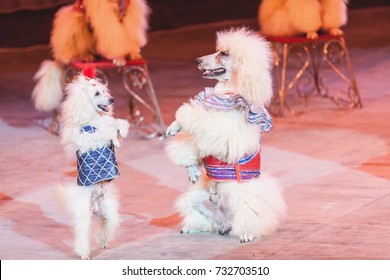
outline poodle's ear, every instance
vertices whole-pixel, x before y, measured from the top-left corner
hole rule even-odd
[[[257,33],[246,27],[239,28],[235,28],[217,33],[217,49],[227,49],[233,58],[233,64],[234,72],[232,81],[235,87],[237,87],[237,92],[249,100],[254,106],[264,106],[269,102],[272,95],[271,60],[272,53],[269,44]]]
[[[84,76],[80,74],[75,81],[68,84],[65,89],[65,92],[67,95],[62,105],[62,113],[66,121],[71,123],[78,124],[87,122],[90,118],[90,116],[94,114],[95,110],[91,104],[87,92],[87,87],[86,82]]]
[[[68,86],[67,84],[64,91],[64,95],[67,96],[68,96],[70,92],[67,88],[68,88]]]

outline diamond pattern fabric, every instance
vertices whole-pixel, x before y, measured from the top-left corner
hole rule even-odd
[[[117,177],[120,175],[116,159],[113,144],[107,145],[101,148],[83,153],[77,152],[77,169],[78,173],[77,180],[77,184],[80,186],[90,186],[103,181],[110,181]],[[82,127],[81,133],[92,133],[96,132],[96,128],[89,125]]]

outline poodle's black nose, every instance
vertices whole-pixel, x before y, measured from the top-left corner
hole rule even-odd
[[[113,104],[114,102],[114,98],[110,98],[109,101],[110,104]]]
[[[195,62],[198,67],[201,63],[203,61],[199,58],[198,57],[195,61]]]

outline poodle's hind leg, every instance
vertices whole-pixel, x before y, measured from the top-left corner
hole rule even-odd
[[[183,220],[182,224],[182,228],[180,232],[180,233],[185,234],[200,232],[214,232],[216,227],[212,225],[207,219],[204,215],[197,210],[193,209],[192,211],[187,213]]]
[[[114,233],[119,224],[118,203],[115,197],[109,192],[105,192],[105,190],[100,186],[99,192],[102,192],[102,196],[99,202],[99,212],[95,214],[98,216],[99,223],[99,227],[97,233],[97,241],[101,249],[106,249],[111,248],[109,243],[113,238]]]
[[[88,214],[79,215],[76,222],[75,223],[75,235],[74,248],[76,253],[80,256],[82,260],[89,260],[90,252],[90,239],[92,223],[91,222],[91,216],[88,210]]]
[[[90,243],[92,227],[92,215],[90,209],[89,198],[89,194],[88,197],[83,197],[85,201],[77,205],[75,202],[74,206],[78,208],[73,211],[74,233],[74,249],[76,253],[80,256],[82,260],[88,260],[90,255]],[[86,192],[90,193],[88,189]]]
[[[239,197],[235,203],[233,217],[232,230],[231,234],[239,237],[239,242],[244,243],[251,242],[255,239],[259,239],[270,234],[276,230],[285,214],[285,206],[283,198],[277,189],[271,190],[273,186],[270,184],[269,190],[264,190],[256,195],[252,193]]]
[[[204,201],[208,201],[208,197],[209,195],[207,191],[199,189],[195,190],[191,190],[185,193],[178,199],[176,203],[176,207],[179,211],[181,216],[183,217],[181,233],[186,234],[186,233],[205,232],[211,232],[215,231],[215,226],[209,218],[200,210],[204,208],[203,203]]]

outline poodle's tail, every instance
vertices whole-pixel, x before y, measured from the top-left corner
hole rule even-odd
[[[63,98],[64,93],[63,92],[64,74],[64,70],[61,64],[55,61],[49,60],[44,60],[41,64],[39,69],[34,77],[36,84],[33,90],[32,95],[32,99],[34,103],[35,108],[39,111],[48,112],[58,108]]]

